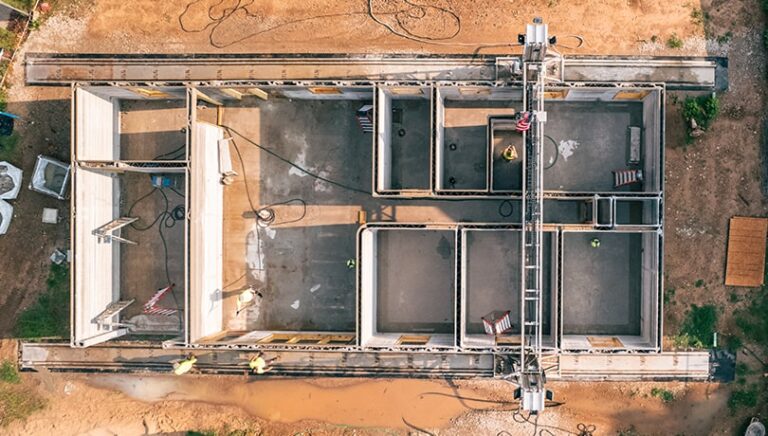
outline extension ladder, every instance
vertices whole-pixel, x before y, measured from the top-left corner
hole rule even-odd
[[[97,236],[99,242],[105,242],[109,243],[114,241],[131,244],[132,245],[137,245],[135,242],[128,240],[114,234],[113,232],[117,232],[122,228],[138,220],[138,218],[126,217],[121,217],[99,227],[91,232],[93,235]]]

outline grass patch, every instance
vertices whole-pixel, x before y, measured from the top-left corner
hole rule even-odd
[[[653,388],[651,391],[651,396],[661,399],[662,402],[667,403],[674,401],[674,394],[670,391],[665,389],[659,388]]]
[[[748,375],[752,374],[752,372],[749,367],[749,366],[742,362],[738,362],[740,363],[737,363],[735,369],[735,373],[737,377],[744,377]]]
[[[673,49],[679,49],[683,47],[683,40],[675,33],[674,33],[667,39],[666,43],[667,47]]]
[[[690,310],[687,314],[678,337],[681,341],[680,345],[684,347],[703,348],[709,348],[713,346],[713,336],[717,322],[717,312],[716,307],[712,305],[699,306],[692,304]]]
[[[633,425],[630,425],[629,427],[621,429],[617,431],[617,436],[639,436],[639,434]]]
[[[705,26],[709,23],[710,17],[709,13],[700,9],[696,8],[691,11],[691,20],[693,24]]]
[[[19,134],[17,132],[13,132],[10,136],[0,136],[0,161],[9,161],[14,162],[18,161],[20,150],[17,146],[20,138]]]
[[[674,300],[674,299],[676,292],[676,288],[668,288],[664,293],[664,295],[663,300],[665,305],[673,304],[673,305],[677,303]]]
[[[15,33],[7,29],[0,27],[0,48],[7,50],[13,50],[15,47],[17,36]]]
[[[34,3],[34,0],[3,0],[3,1],[11,6],[12,6],[23,11],[30,11]]]
[[[749,306],[745,309],[738,311],[735,316],[735,324],[741,331],[747,340],[756,344],[763,348],[763,350],[768,350],[768,317],[765,316],[768,310],[768,298],[765,285],[759,294],[750,299]]]
[[[758,401],[758,390],[756,386],[753,385],[743,390],[734,390],[731,395],[728,401],[728,406],[731,411],[735,411],[739,409],[752,408],[756,406]]]
[[[720,44],[725,44],[729,43],[732,39],[733,38],[733,34],[730,30],[724,34],[719,36],[717,36],[716,41]]]
[[[20,383],[21,379],[17,370],[13,363],[5,359],[0,365],[0,381],[7,383],[16,384]]]
[[[0,427],[5,426],[14,421],[24,419],[33,413],[42,409],[45,405],[43,399],[26,389],[21,388],[20,386],[4,385],[0,384]]]
[[[17,323],[15,333],[18,338],[65,337],[69,335],[69,272],[66,265],[51,264],[49,275],[47,281],[47,291],[40,296],[34,305],[22,312]]]
[[[730,335],[725,338],[726,348],[730,351],[734,353],[739,351],[743,346],[743,342],[741,338],[734,335]]]

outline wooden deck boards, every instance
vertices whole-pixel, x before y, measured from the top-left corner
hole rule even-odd
[[[764,272],[766,249],[766,238],[768,231],[768,218],[733,217],[730,221],[728,244],[726,274],[725,284],[729,286],[738,286],[755,287],[762,286],[764,282]]]

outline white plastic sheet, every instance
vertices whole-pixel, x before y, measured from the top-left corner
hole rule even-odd
[[[21,170],[7,162],[3,161],[0,164],[0,179],[6,179],[4,180],[0,180],[0,183],[5,184],[7,181],[6,177],[10,177],[13,187],[8,191],[4,192],[0,192],[0,199],[7,200],[11,200],[17,198],[19,192],[22,184],[22,170]]]
[[[5,234],[10,226],[11,220],[13,216],[13,207],[7,202],[3,200],[0,200],[0,235]]]

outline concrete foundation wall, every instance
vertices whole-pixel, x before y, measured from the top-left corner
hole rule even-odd
[[[643,112],[642,153],[644,160],[643,169],[647,186],[645,190],[649,192],[661,192],[663,179],[663,167],[662,163],[663,151],[661,148],[661,142],[663,138],[663,133],[661,127],[663,111],[662,104],[662,92],[656,89],[643,99]]]
[[[189,342],[196,342],[205,337],[213,335],[223,331],[222,320],[223,303],[222,299],[223,237],[223,187],[220,181],[218,150],[218,140],[224,137],[224,130],[214,125],[200,122],[192,124],[194,129],[190,157],[192,170],[190,192],[191,200],[189,209],[190,223],[190,260],[189,275],[190,279],[189,296]]]
[[[106,334],[117,329],[100,327],[92,320],[106,309],[109,304],[118,300],[120,296],[120,244],[116,242],[100,242],[91,231],[119,217],[119,208],[120,200],[118,179],[109,174],[83,169],[74,169],[74,197],[73,214],[74,218],[72,288],[73,309],[72,316],[72,342],[74,346],[84,346],[95,337]],[[119,320],[117,315],[112,318],[113,323]]]
[[[75,104],[74,125],[75,139],[75,155],[78,160],[98,160],[111,161],[119,159],[119,125],[118,121],[119,111],[117,99],[112,97],[101,97],[83,88],[75,88],[74,92]]]
[[[391,190],[392,184],[392,166],[391,139],[392,131],[391,127],[392,111],[392,97],[379,87],[376,91],[376,106],[374,111],[374,115],[376,119],[376,145],[377,167],[376,171],[377,177],[375,190],[378,192],[383,192]]]

